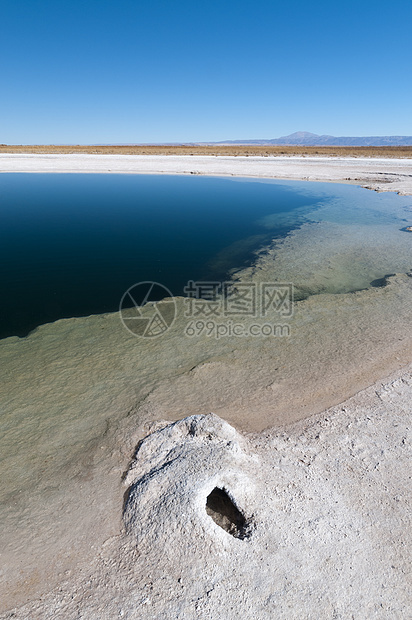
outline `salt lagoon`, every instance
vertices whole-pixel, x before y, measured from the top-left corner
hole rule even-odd
[[[296,295],[294,313],[288,320],[289,338],[214,337],[204,332],[189,337],[187,333],[187,305],[183,297],[177,297],[177,319],[161,338],[143,341],[126,331],[117,312],[65,319],[42,325],[26,338],[11,337],[0,341],[2,401],[2,513],[3,531],[2,562],[5,609],[28,601],[69,577],[67,572],[92,563],[104,541],[122,531],[123,474],[137,444],[154,420],[173,420],[212,411],[243,432],[261,432],[272,427],[284,428],[339,403],[411,362],[410,307],[412,288],[411,235],[401,230],[412,221],[412,198],[371,192],[354,186],[296,184],[260,180],[254,187],[291,187],[299,198],[305,197],[297,222],[288,220],[286,234],[268,242],[267,237],[277,224],[269,210],[255,218],[264,242],[248,248],[247,264],[231,264],[231,276],[237,283],[293,282]],[[234,188],[246,191],[250,180],[231,181]],[[280,322],[279,313],[273,310],[265,322]],[[242,317],[239,321],[248,325],[253,318]],[[215,259],[227,246],[223,245],[215,253]]]

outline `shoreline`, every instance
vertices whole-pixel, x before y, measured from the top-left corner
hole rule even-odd
[[[139,361],[139,347],[128,339],[117,324],[117,313],[63,320],[42,326],[25,339],[4,339],[0,345],[16,374],[18,389],[22,389],[20,408],[35,396],[40,414],[49,407],[66,408],[80,425],[90,409],[98,409],[107,425],[91,438],[87,457],[81,456],[78,464],[67,466],[63,454],[57,454],[48,466],[52,480],[56,463],[67,470],[72,486],[67,498],[75,500],[79,479],[83,490],[77,508],[79,541],[87,531],[93,532],[95,549],[91,554],[90,565],[83,565],[83,575],[96,569],[105,553],[104,541],[121,538],[121,498],[124,491],[120,481],[135,446],[148,432],[155,420],[178,420],[190,415],[212,411],[262,444],[275,433],[290,434],[328,416],[327,408],[349,410],[355,400],[354,414],[373,408],[379,383],[408,384],[412,358],[412,339],[409,329],[410,274],[400,273],[390,278],[387,287],[328,297],[316,295],[300,303],[306,309],[300,324],[305,341],[290,344],[274,361],[264,345],[245,348],[241,343],[228,347],[222,343],[206,343],[202,352],[187,354],[179,332],[168,342],[177,367],[169,371],[169,358],[158,346],[153,345]],[[412,192],[412,162],[408,162],[382,190],[369,186],[377,191]],[[239,172],[247,162],[256,174],[261,168],[263,157],[255,163],[247,157],[218,162],[224,176],[248,176]],[[13,606],[37,599],[43,592],[53,589],[52,581],[38,591],[29,571],[20,582],[20,599]],[[55,405],[57,392],[36,393],[37,379],[32,367],[40,361],[40,371],[61,393]],[[170,170],[152,170],[151,174],[199,174],[185,170],[187,159],[168,157]],[[59,553],[63,558],[61,566],[56,559],[57,582],[65,582],[64,546],[71,542],[69,534],[60,531]],[[49,602],[50,607],[65,596],[80,578],[75,563],[72,568],[74,580],[68,580],[61,595],[55,590]],[[353,333],[360,330],[362,341],[354,347],[341,332],[334,341],[326,339],[343,326]],[[331,315],[319,343],[315,321],[323,317],[326,302]],[[348,168],[330,167],[326,157],[317,174],[348,174]],[[302,346],[307,353],[288,366],[289,346],[297,350]],[[362,186],[361,180],[321,178],[320,182],[351,183]],[[241,423],[239,418],[256,414],[256,428]],[[45,606],[37,617],[29,607],[18,618],[45,617]],[[312,361],[320,351],[325,370],[313,368]],[[190,161],[209,173],[213,166],[190,157]],[[13,172],[51,172],[47,169],[35,170],[33,157],[30,170],[17,169]],[[302,174],[299,166],[310,158],[298,158],[293,174]],[[165,160],[142,156],[150,167]],[[2,598],[6,600],[16,582],[10,581]],[[402,403],[406,416],[412,413],[406,396]],[[280,413],[269,426],[266,422],[275,408]],[[149,174],[140,164],[139,172],[127,169],[121,172]],[[60,366],[67,362],[70,371],[61,375]],[[356,175],[365,171],[365,162],[359,162]],[[316,180],[311,177],[293,177],[289,180]],[[33,363],[20,366],[29,354]],[[0,171],[4,173],[4,159],[0,154]],[[106,363],[107,350],[111,352],[111,366]],[[311,174],[318,162],[308,162]],[[411,181],[401,178],[407,169]],[[247,178],[283,178],[251,175]],[[43,166],[50,164],[50,158],[43,158]],[[68,168],[57,172],[81,172]],[[133,157],[135,167],[143,160]],[[292,237],[289,253],[295,252]],[[363,177],[363,183],[371,183],[371,178]],[[30,463],[31,453],[28,445],[27,458]],[[248,363],[253,372],[244,372]],[[397,317],[393,317],[393,309],[398,307]],[[58,502],[51,510],[60,510]],[[100,166],[99,173],[109,172]],[[102,499],[110,505],[100,505]],[[226,393],[226,401],[219,398]]]
[[[395,192],[401,195],[412,195],[412,159],[336,157],[288,156],[265,157],[259,156],[222,156],[208,155],[204,156],[188,155],[135,155],[51,154],[47,155],[29,154],[10,154],[0,153],[0,173],[112,173],[147,174],[198,174],[212,176],[219,176],[311,181],[318,182],[352,183],[379,192]]]

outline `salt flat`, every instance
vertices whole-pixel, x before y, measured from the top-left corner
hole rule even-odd
[[[167,620],[173,618],[212,620],[244,618],[251,620],[312,618],[318,620],[356,618],[362,620],[404,619],[412,614],[409,561],[411,551],[410,475],[411,449],[410,436],[412,381],[411,367],[385,383],[381,382],[335,408],[290,427],[245,437],[215,415],[188,417],[172,425],[158,423],[141,445],[125,479],[125,526],[122,532],[106,540],[92,562],[63,577],[58,587],[34,602],[1,617],[36,620],[85,618],[95,620],[119,618]],[[227,527],[228,523],[211,517],[222,513],[205,510],[209,495],[217,488],[224,490],[244,517],[243,533]]]
[[[8,154],[0,153],[0,172],[76,172],[103,173],[186,174],[229,175],[317,181],[352,182],[379,191],[394,191],[405,195],[412,194],[412,159],[402,159],[307,157],[294,156],[258,157],[178,156],[66,154],[53,155],[21,154]]]

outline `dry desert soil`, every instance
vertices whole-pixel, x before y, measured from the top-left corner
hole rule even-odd
[[[341,147],[309,146],[227,145],[180,144],[174,145],[10,145],[0,144],[0,153],[61,154],[73,154],[150,155],[239,156],[313,156],[346,157],[399,158],[412,158],[412,147],[398,147],[394,146],[382,147]]]

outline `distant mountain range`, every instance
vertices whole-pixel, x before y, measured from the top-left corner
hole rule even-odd
[[[295,132],[295,133],[275,139],[249,140],[236,140],[220,142],[214,142],[213,144],[227,145],[232,144],[263,145],[282,145],[319,146],[412,146],[412,136],[380,136],[358,137],[337,137],[329,135],[319,135],[307,132]]]

